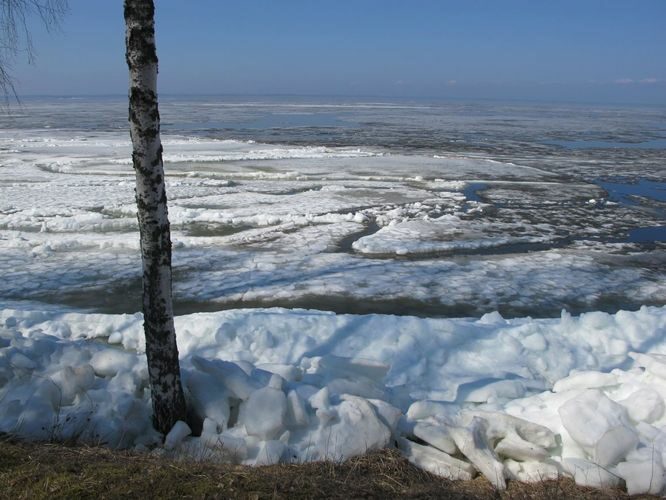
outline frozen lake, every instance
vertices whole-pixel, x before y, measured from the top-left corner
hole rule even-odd
[[[666,478],[666,199],[665,150],[655,146],[664,141],[664,109],[481,103],[476,104],[305,100],[162,99],[163,136],[174,253],[175,320],[185,392],[193,413],[188,425],[179,421],[164,439],[152,427],[140,299],[140,259],[124,98],[91,99],[31,99],[0,122],[0,430],[31,439],[75,440],[178,456],[205,457],[252,465],[346,458],[395,444],[413,464],[452,479],[470,479],[479,472],[501,490],[506,478],[530,481],[571,477],[580,485],[608,488],[624,484],[629,493],[662,493]]]
[[[501,103],[416,102],[325,99],[164,98],[161,102],[167,185],[174,246],[174,289],[177,314],[243,307],[302,307],[346,313],[380,313],[454,317],[479,316],[495,309],[506,316],[553,317],[564,308],[574,313],[598,310],[610,312],[666,303],[666,149],[666,109]],[[140,303],[140,268],[125,100],[121,98],[33,98],[0,119],[0,298],[5,304],[27,301],[112,313],[137,311]]]

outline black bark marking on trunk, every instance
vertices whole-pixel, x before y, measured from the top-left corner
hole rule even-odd
[[[133,65],[137,67],[150,64],[157,64],[158,61],[156,51],[156,47],[154,43],[146,43],[146,41],[154,40],[154,3],[150,0],[126,0],[124,6],[124,16],[127,28],[126,41],[126,61],[130,69]]]
[[[129,93],[129,119],[133,124],[137,126],[137,131],[140,137],[148,140],[157,138],[160,130],[159,125],[159,119],[157,95],[152,90],[147,90],[132,86]],[[145,124],[141,122],[141,116],[148,117]],[[161,163],[161,149],[159,159]]]

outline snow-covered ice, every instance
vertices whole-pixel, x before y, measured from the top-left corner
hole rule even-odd
[[[664,225],[659,200],[614,195],[602,187],[621,185],[590,182],[591,176],[560,173],[574,159],[560,152],[552,158],[539,151],[503,158],[504,145],[491,154],[427,151],[420,155],[404,148],[346,144],[335,145],[263,143],[249,138],[228,138],[188,127],[218,109],[209,103],[183,103],[166,101],[164,108],[165,123],[181,123],[181,128],[163,133],[171,225],[173,230],[176,310],[182,313],[247,306],[281,306],[329,309],[339,312],[394,312],[419,315],[478,316],[496,309],[508,316],[554,316],[563,308],[575,312],[661,305],[666,301],[665,251],[663,242],[633,242],[631,231]],[[39,301],[110,312],[135,312],[141,285],[132,174],[128,163],[130,143],[124,128],[124,102],[66,103],[36,102],[25,117],[5,117],[0,140],[0,273],[0,298]],[[427,129],[432,108],[389,108],[367,105],[330,108],[335,112],[379,116],[386,120],[420,118]],[[233,108],[235,116],[276,110],[268,105]],[[605,175],[610,166],[600,162],[596,176]],[[594,162],[580,162],[577,166],[585,173]],[[302,112],[303,108],[282,107],[285,113]],[[113,126],[95,121],[105,115]],[[636,169],[650,170],[636,159]]]

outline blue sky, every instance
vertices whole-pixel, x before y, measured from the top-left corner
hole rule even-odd
[[[156,0],[158,55],[160,59],[159,92],[189,94],[278,94],[527,99],[666,103],[666,0],[459,0]],[[14,66],[19,94],[125,94],[128,76],[124,61],[124,31],[121,0],[70,0],[70,10],[59,32],[49,34],[35,25],[34,36],[37,58],[33,66],[20,59]]]

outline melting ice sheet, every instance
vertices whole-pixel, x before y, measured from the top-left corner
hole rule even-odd
[[[663,238],[645,237],[645,228],[663,227],[663,200],[648,193],[628,204],[615,196],[619,184],[593,183],[561,175],[552,169],[493,159],[476,154],[417,154],[370,147],[262,144],[258,142],[164,134],[170,217],[173,231],[176,310],[181,313],[247,306],[311,307],[351,313],[383,312],[429,316],[480,315],[492,309],[507,315],[552,316],[564,308],[573,312],[635,308],[645,304],[661,305],[666,301]],[[0,298],[34,300],[108,312],[135,312],[141,287],[129,147],[125,133],[96,130],[27,130],[4,130],[0,136],[0,273]],[[657,181],[636,183],[656,190]]]

